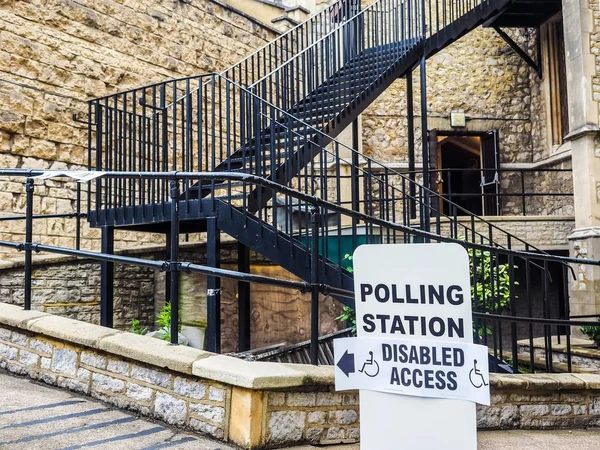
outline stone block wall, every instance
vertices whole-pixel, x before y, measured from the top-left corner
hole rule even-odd
[[[32,274],[32,304],[34,309],[94,324],[100,324],[100,264],[89,260],[76,260],[72,258],[51,257],[38,260]],[[114,301],[114,324],[116,328],[129,329],[132,319],[138,319],[143,327],[154,326],[155,271],[148,268],[121,264],[115,266]],[[24,289],[23,266],[21,262],[7,263],[0,262],[0,300],[10,304],[23,305]]]
[[[160,340],[118,331],[0,303],[0,369],[93,397],[113,405],[180,427],[206,434],[220,440],[233,443],[244,449],[270,448],[307,443],[322,445],[358,441],[360,437],[358,399],[357,392],[335,392],[333,367],[243,361],[181,346],[174,347]],[[600,374],[491,375],[490,380],[492,393],[490,406],[477,406],[478,429],[546,429],[600,426]]]
[[[540,84],[540,80],[529,74],[533,71],[511,50],[492,28],[478,28],[449,46],[427,61],[427,108],[429,129],[450,130],[449,116],[452,111],[463,111],[470,118],[466,128],[456,131],[486,131],[499,128],[501,162],[533,162],[532,131],[532,120],[534,116],[532,109],[532,89]],[[379,97],[363,114],[363,144],[364,152],[379,161],[392,163],[407,162],[406,80],[398,80]],[[413,75],[416,148],[415,153],[420,161],[420,91],[419,72],[417,69]],[[535,50],[535,35],[523,30],[512,31],[511,37],[532,54]],[[545,129],[537,134],[538,140],[545,139]],[[535,91],[541,96],[541,91],[538,87]]]
[[[492,406],[477,405],[478,429],[541,429],[594,427],[600,424],[600,399],[598,388],[599,375],[554,374],[550,375],[538,374],[497,377],[492,394]]]
[[[86,120],[87,100],[153,82],[189,75],[221,71],[274,38],[278,33],[265,24],[237,12],[218,0],[201,0],[190,2],[155,0],[130,1],[126,0],[79,1],[65,0],[5,0],[0,3],[0,153],[0,168],[81,169],[87,162],[87,126],[72,119],[73,113]],[[35,191],[35,213],[74,213],[75,183],[47,180]],[[35,238],[48,244],[74,247],[73,219],[53,219],[36,222]],[[24,213],[23,179],[3,177],[0,181],[0,211],[6,215]],[[124,248],[157,241],[158,235],[118,232],[117,242]],[[0,239],[21,240],[24,233],[23,222],[2,222]],[[86,228],[83,234],[83,248],[97,247],[99,232]]]
[[[336,443],[345,441],[352,442],[358,441],[360,437],[358,402],[359,404],[358,393],[339,393],[329,390],[317,391],[313,390],[306,392],[269,392],[266,411],[267,435],[269,442],[274,444],[287,442],[291,440],[299,442],[306,441],[319,444]]]
[[[35,255],[32,288],[32,309],[95,324],[100,324],[100,263],[91,260],[51,255]],[[250,287],[251,295],[251,341],[254,348],[283,343],[293,344],[307,340],[310,328],[310,294],[294,290],[252,283]],[[165,274],[149,268],[125,264],[115,264],[114,301],[114,326],[118,329],[129,330],[133,319],[139,320],[141,327],[153,329],[156,315],[165,304]],[[188,326],[206,326],[207,314],[207,276],[196,273],[182,273],[180,293],[181,324]],[[221,287],[222,343],[222,352],[234,352],[238,350],[238,283],[234,280],[223,278]],[[0,261],[0,301],[22,306],[24,298],[23,257],[17,259]],[[324,335],[338,330],[341,325],[336,319],[341,313],[342,305],[329,296],[320,295],[320,334]],[[295,276],[278,266],[273,265],[256,253],[251,252],[251,273],[282,279],[298,280]],[[199,264],[206,264],[206,245],[193,243],[181,243],[180,260]],[[153,246],[118,252],[123,255],[152,260],[165,260],[165,249]],[[237,246],[223,241],[221,252],[221,264],[223,268],[237,270]]]

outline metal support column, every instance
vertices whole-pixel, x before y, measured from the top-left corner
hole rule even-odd
[[[423,168],[422,168],[424,192],[423,199],[423,213],[421,219],[421,228],[425,231],[430,232],[430,224],[431,208],[429,190],[430,185],[429,176],[429,156],[428,133],[427,102],[426,64],[426,56],[422,55],[420,65],[420,76],[421,110],[422,152],[422,158]],[[425,238],[425,242],[429,242],[429,238]]]
[[[413,89],[413,85],[412,70],[406,74],[407,104],[407,130],[408,152],[408,166],[410,183],[409,188],[409,194],[410,198],[409,202],[410,218],[415,220],[416,216],[416,203],[415,199],[416,193],[415,153],[414,128],[414,112]]]
[[[319,227],[320,215],[318,207],[314,207],[311,212],[311,301],[311,339],[310,350],[311,364],[318,365],[319,341],[319,278],[318,274],[319,252]]]
[[[165,285],[164,287],[165,303],[169,303],[171,294],[171,281],[170,277],[167,272],[165,275]],[[170,232],[165,235],[165,253],[164,257],[167,261],[171,259],[171,251],[172,245],[171,238],[171,234]]]
[[[25,242],[25,256],[24,291],[24,310],[31,310],[32,286],[32,251],[33,229],[33,212],[34,182],[33,178],[27,178],[25,187],[26,191],[26,219]]]
[[[352,197],[352,209],[355,211],[359,211],[360,192],[359,181],[360,177],[359,170],[359,159],[360,133],[358,119],[355,119],[352,123],[352,148],[355,150],[352,154],[352,177],[351,181]]]
[[[251,349],[251,316],[250,293],[250,283],[240,280],[238,283],[238,351],[243,352]],[[238,272],[250,273],[250,248],[239,242],[238,243],[237,249],[238,253]]]
[[[113,328],[114,298],[114,263],[106,261],[100,263],[101,278],[100,295],[100,324],[103,326]],[[114,254],[114,228],[109,226],[104,226],[101,230],[101,252],[107,254]]]
[[[169,300],[171,307],[170,342],[176,345],[178,344],[179,324],[179,279],[180,277],[179,264],[179,181],[173,180],[170,185],[171,205],[171,220],[170,243],[169,285]]]
[[[221,349],[221,319],[220,296],[220,277],[208,276],[207,283],[207,350],[216,353],[220,353]],[[216,268],[220,268],[220,233],[217,224],[217,219],[214,217],[207,219],[207,266]]]

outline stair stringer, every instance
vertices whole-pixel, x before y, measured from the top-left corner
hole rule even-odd
[[[246,214],[225,202],[216,198],[215,203],[217,211],[217,223],[219,229],[258,253],[302,279],[303,280],[311,280],[311,258],[310,251],[302,243],[291,236],[277,230],[267,223],[261,223],[254,215]],[[319,256],[319,283],[351,291],[354,289],[353,278],[351,274],[335,265],[322,256]],[[347,306],[354,307],[354,300],[349,298],[333,296]]]
[[[510,4],[512,0],[491,0],[487,6],[476,7],[423,42],[417,42],[403,55],[386,70],[366,89],[361,92],[345,107],[340,111],[338,115],[321,129],[312,128],[316,131],[311,140],[315,144],[308,144],[296,151],[292,157],[277,167],[274,174],[269,175],[269,179],[279,184],[289,185],[290,181],[319,154],[321,149],[333,141],[344,130],[397,79],[404,76],[417,65],[424,54],[428,58],[459,39],[497,14]],[[256,212],[267,204],[271,196],[269,189],[262,187],[258,187],[248,196],[248,207],[251,212]],[[261,203],[258,202],[259,190],[261,190]]]

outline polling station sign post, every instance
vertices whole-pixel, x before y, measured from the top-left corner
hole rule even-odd
[[[356,299],[357,337],[338,339],[334,342],[336,390],[360,389],[361,450],[406,448],[424,450],[468,450],[477,448],[475,403],[489,404],[490,398],[487,347],[473,344],[469,265],[466,249],[457,244],[430,244],[359,246],[353,256]]]

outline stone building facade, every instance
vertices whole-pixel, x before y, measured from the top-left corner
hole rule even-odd
[[[87,162],[87,125],[74,120],[73,114],[86,121],[87,100],[158,81],[202,73],[221,71],[274,38],[278,31],[218,0],[203,0],[191,2],[154,0],[130,1],[7,0],[0,2],[0,168],[39,169],[82,169]],[[51,180],[36,183],[34,212],[41,214],[71,213],[75,211],[75,183]],[[75,220],[57,218],[36,221],[33,240],[73,248],[75,244]],[[0,184],[0,215],[24,214],[25,200],[22,179],[1,178]],[[123,248],[156,241],[160,237],[146,234],[120,233],[116,240]],[[3,222],[1,240],[23,241],[23,222]],[[84,229],[82,247],[99,249],[99,230]]]
[[[218,0],[179,1],[147,0],[138,1],[0,0],[0,168],[82,169],[87,157],[87,127],[72,117],[86,118],[88,99],[161,80],[222,70],[274,38],[279,32],[271,26]],[[527,237],[534,236],[539,247],[566,252],[567,239],[574,225],[579,231],[572,236],[572,248],[600,258],[595,249],[600,217],[600,186],[594,174],[598,172],[600,80],[598,58],[600,43],[598,3],[592,0],[585,6],[565,0],[562,15],[565,36],[578,36],[565,42],[566,71],[569,82],[569,123],[562,126],[571,133],[560,142],[553,141],[552,102],[549,81],[548,40],[533,30],[509,31],[511,38],[535,60],[541,50],[542,78],[491,28],[477,28],[427,61],[427,101],[428,129],[444,133],[484,133],[497,129],[499,141],[500,190],[513,197],[502,197],[501,216],[527,215],[529,220],[510,222]],[[362,114],[362,152],[398,171],[407,171],[407,97],[405,80],[398,80]],[[36,186],[35,211],[43,214],[66,213],[74,211],[75,183],[47,179]],[[35,222],[34,241],[74,248],[76,224],[73,219],[55,218]],[[23,214],[25,202],[22,180],[2,178],[0,185],[0,214]],[[116,244],[128,248],[148,243],[163,243],[164,235],[118,232]],[[421,171],[419,70],[414,71],[416,168]],[[2,222],[1,240],[23,241],[24,226],[22,222]],[[100,232],[83,227],[82,247],[98,249]],[[597,309],[593,287],[594,274],[584,274],[591,283],[582,303]],[[466,114],[466,127],[452,127],[449,118],[452,111]],[[525,189],[530,193],[558,193],[562,196],[530,197],[523,203],[518,196]],[[575,172],[585,183],[572,183],[572,153]],[[551,233],[545,225],[547,215],[555,216]],[[323,8],[329,3],[317,0],[315,8]]]

